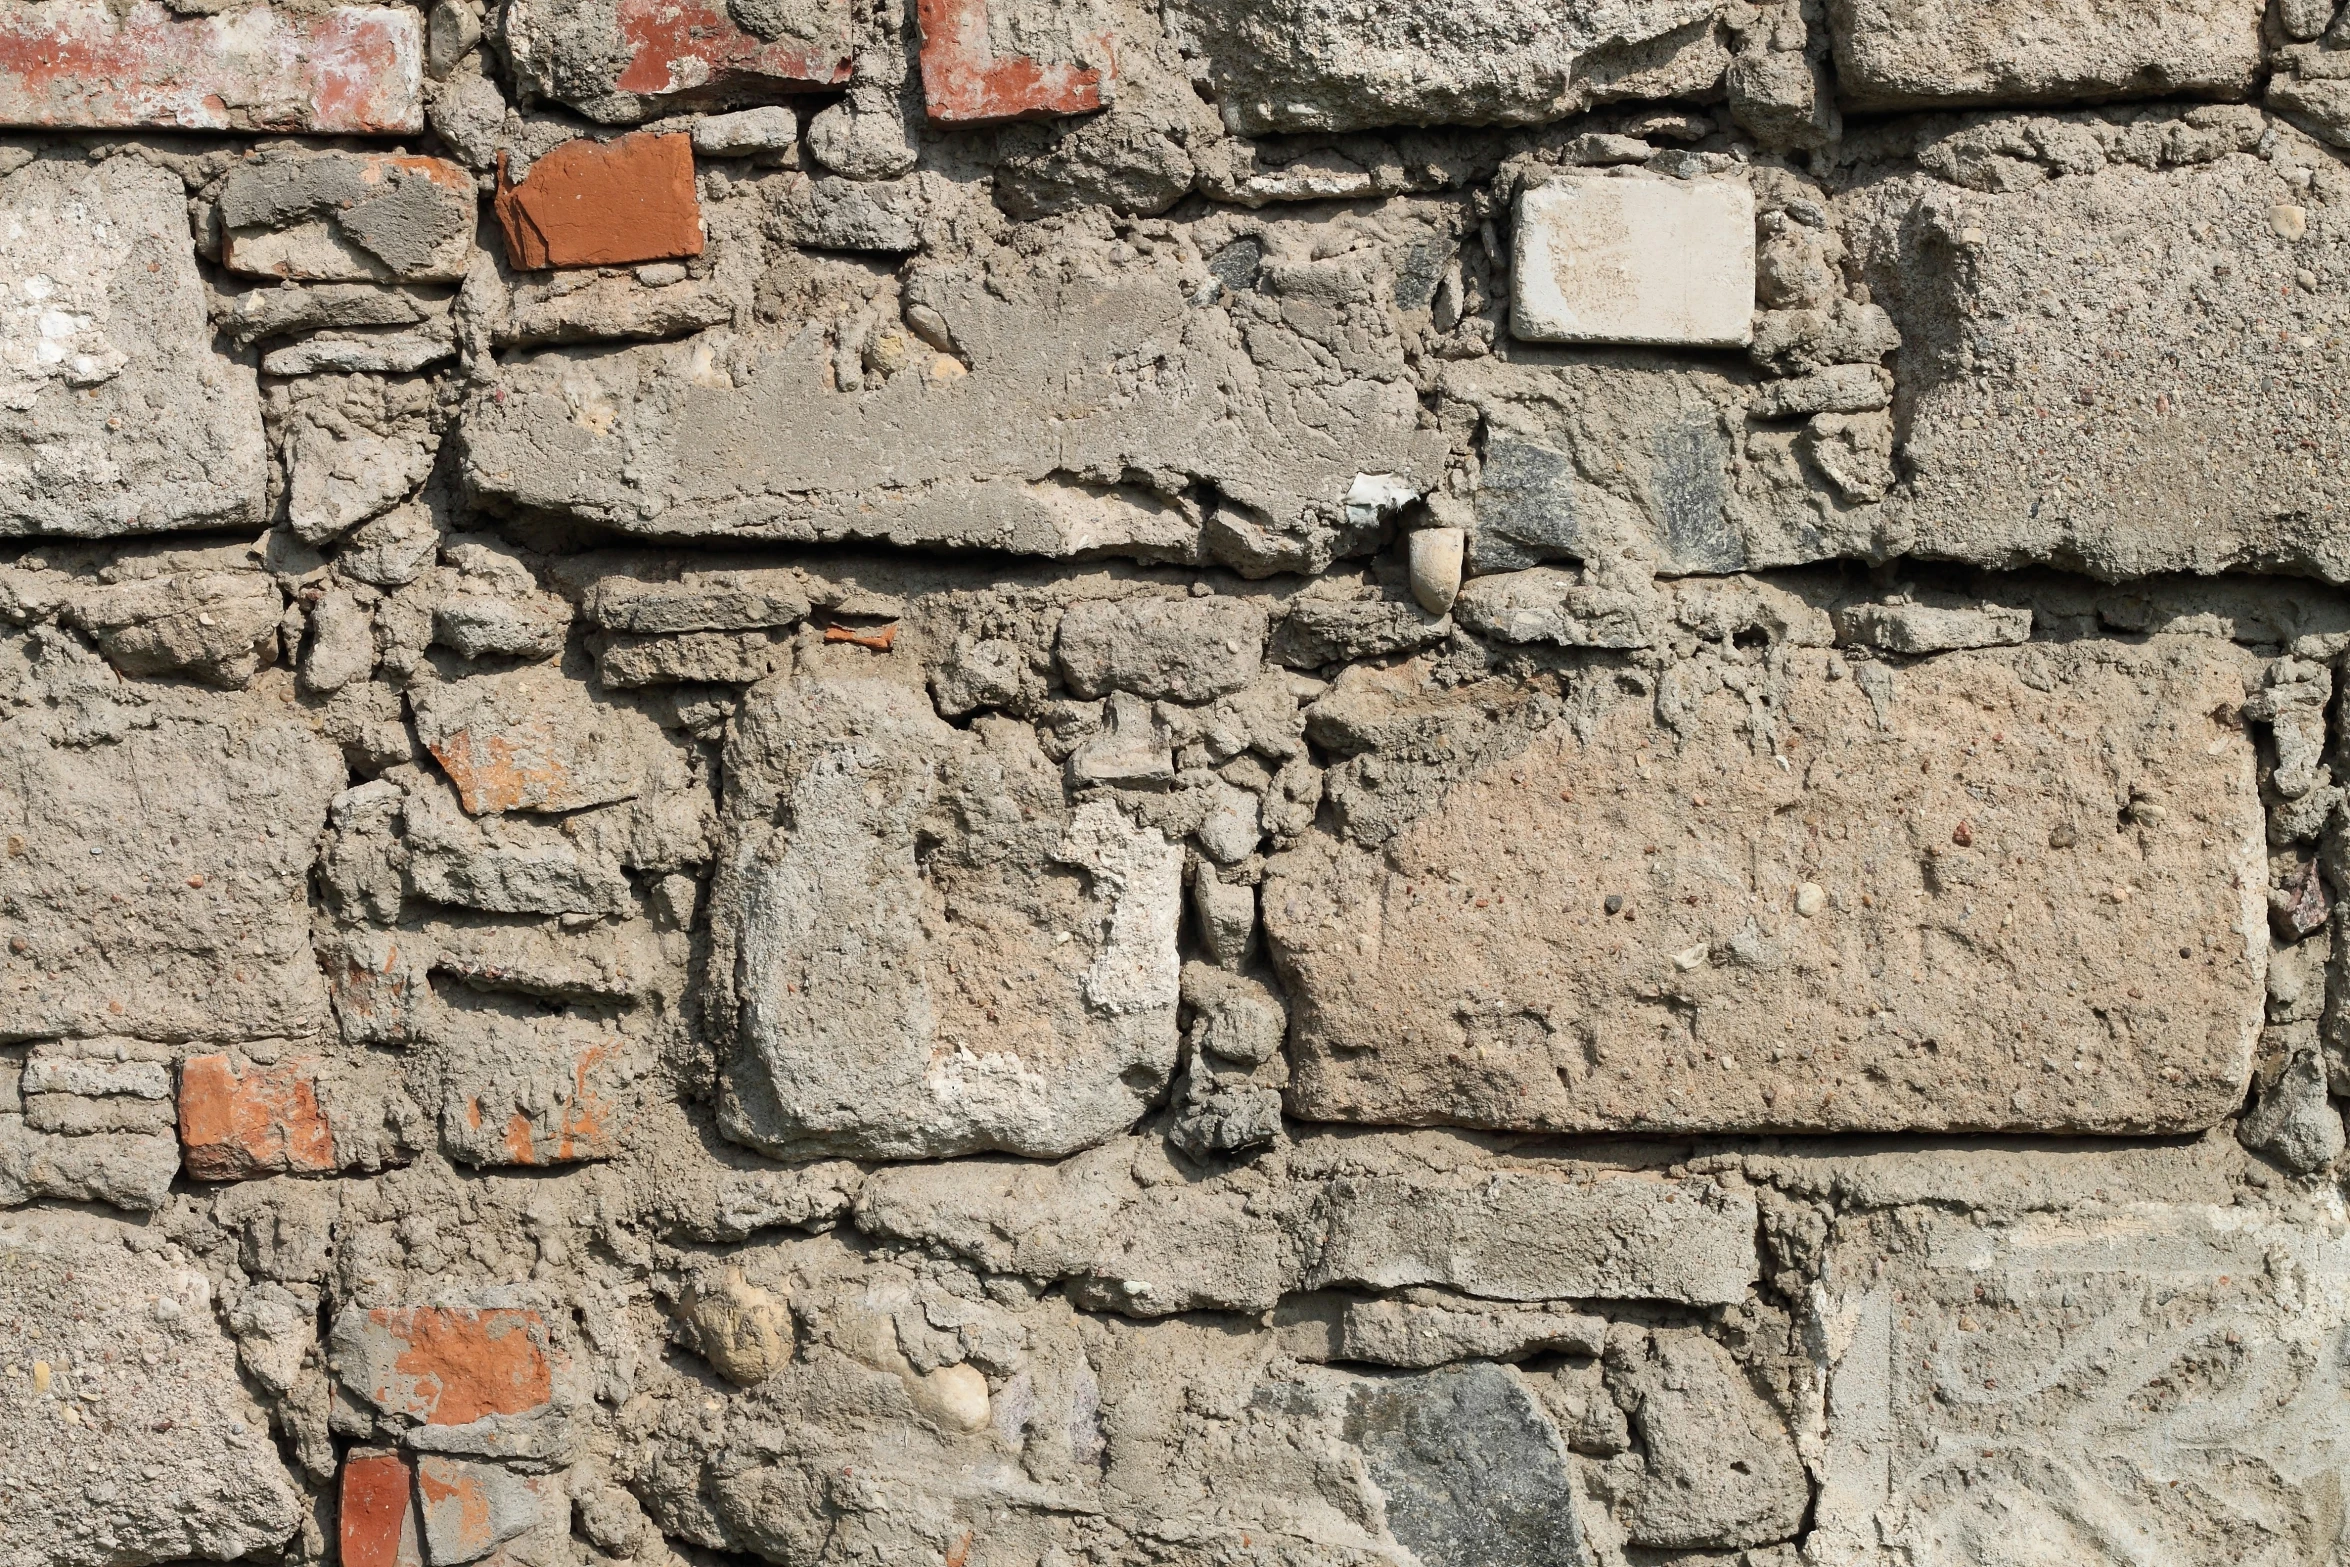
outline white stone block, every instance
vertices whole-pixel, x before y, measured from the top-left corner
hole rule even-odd
[[[1587,175],[1560,178],[1525,187],[1517,202],[1512,333],[1527,341],[1743,348],[1750,340],[1755,275],[1754,202],[1748,185],[1732,178],[1688,180]]]

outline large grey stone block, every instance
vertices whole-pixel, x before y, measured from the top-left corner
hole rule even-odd
[[[2106,160],[2089,125],[2019,119],[1986,122],[1942,152],[1976,189],[1924,173],[1886,179],[1847,199],[1847,226],[1876,298],[1894,317],[1906,346],[1895,360],[1907,482],[1888,500],[1881,546],[2004,568],[2042,562],[2113,579],[2165,571],[2287,570],[2350,581],[2350,548],[2328,482],[2334,412],[2350,383],[2330,343],[2350,324],[2342,294],[2300,282],[2331,266],[2316,199],[2287,179],[2288,162],[2235,151],[2171,167]],[[2140,129],[2182,149],[2251,137],[2259,128],[2190,116]],[[2057,179],[2020,152],[2034,138],[2071,147],[2083,166]]]
[[[10,1567],[108,1567],[202,1556],[220,1560],[268,1551],[294,1537],[306,1509],[302,1494],[273,1444],[267,1415],[240,1381],[236,1348],[218,1325],[211,1280],[141,1229],[80,1214],[40,1211],[0,1216],[0,1331],[12,1369],[0,1378],[0,1491],[9,1498],[0,1535],[0,1562]]]
[[[1110,802],[1066,803],[1059,775],[1025,725],[990,717],[961,732],[937,717],[913,667],[852,647],[836,650],[864,661],[778,675],[752,689],[728,736],[725,867],[712,897],[715,944],[709,1014],[734,1045],[726,1125],[732,1135],[783,1156],[931,1157],[992,1150],[1056,1157],[1098,1142],[1134,1121],[1175,1067],[1182,853],[1154,828],[1136,827]]]
[[[215,350],[181,182],[175,174],[133,157],[99,163],[41,158],[0,179],[0,535],[108,536],[171,530],[258,526],[262,520],[267,464],[255,373]]]
[[[1830,0],[1839,96],[1852,107],[1873,109],[2004,103],[2045,103],[2127,97],[2243,97],[2262,66],[2260,0],[1931,0]]]
[[[1784,648],[1764,667],[1670,676],[1654,697],[1590,691],[1589,706],[1457,770],[1409,816],[1379,815],[1384,794],[1348,781],[1382,847],[1324,834],[1275,859],[1263,894],[1265,929],[1293,999],[1291,1114],[1315,1120],[1556,1128],[2178,1131],[2206,1127],[2241,1103],[2262,1012],[2266,872],[2252,742],[2232,718],[2251,659],[2218,641],[2161,637],[2143,646],[2095,642],[1953,653],[1894,669],[1816,648]],[[1499,699],[1471,689],[1457,699],[1484,711]],[[1357,715],[1357,746],[1382,733]]]

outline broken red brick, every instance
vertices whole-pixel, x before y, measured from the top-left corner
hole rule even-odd
[[[183,16],[149,0],[118,8],[93,0],[0,0],[0,125],[300,132],[316,134],[412,134],[423,129],[421,13],[407,8],[347,6],[299,16],[256,5],[207,16]]]
[[[1102,108],[1105,81],[1115,74],[1067,63],[1048,63],[1017,55],[995,57],[988,40],[988,0],[919,0],[918,16],[921,33],[920,67],[928,118],[935,123],[973,125],[1084,113]],[[1104,33],[1097,40],[1105,60],[1112,58],[1112,38]]]
[[[521,183],[509,183],[505,153],[500,152],[494,210],[505,236],[509,261],[518,270],[627,264],[700,255],[703,242],[690,137],[680,134],[637,133],[608,142],[581,139],[564,143],[534,162]]]
[[[411,1474],[408,1464],[396,1451],[356,1450],[344,1461],[339,1492],[339,1567],[418,1567],[421,1557],[411,1495]]]
[[[478,1095],[465,1101],[468,1136],[463,1137],[460,1156],[480,1163],[525,1166],[548,1165],[609,1157],[615,1151],[616,1107],[594,1087],[611,1052],[602,1046],[591,1046],[579,1052],[572,1062],[573,1088],[567,1099],[536,1115],[520,1107],[509,1108],[493,1139],[481,1133],[493,1116]]]
[[[840,45],[831,47],[788,40],[766,41],[743,31],[732,21],[724,0],[621,0],[617,18],[627,63],[615,84],[621,92],[674,100],[677,106],[710,104],[844,86],[852,72],[844,24]]]
[[[314,1085],[317,1057],[297,1057],[272,1067],[252,1067],[240,1073],[226,1053],[191,1057],[181,1065],[179,1118],[185,1170],[193,1179],[219,1181],[249,1179],[272,1174],[330,1172],[336,1168],[332,1137]]]
[[[340,1367],[347,1381],[356,1370],[369,1399],[384,1411],[435,1425],[462,1425],[492,1415],[523,1415],[545,1406],[553,1396],[544,1320],[534,1310],[401,1307],[367,1310],[352,1346],[361,1364]]]
[[[823,639],[828,643],[848,643],[887,653],[892,647],[899,628],[896,622],[877,628],[860,628],[837,624],[826,625]]]

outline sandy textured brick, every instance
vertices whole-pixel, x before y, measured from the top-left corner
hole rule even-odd
[[[554,1548],[562,1551],[569,1511],[560,1476],[523,1474],[492,1464],[427,1455],[417,1462],[417,1487],[426,1547],[434,1564],[478,1561],[509,1542],[554,1528]]]
[[[295,1535],[306,1510],[301,1492],[269,1438],[266,1414],[240,1381],[236,1348],[219,1326],[212,1284],[203,1274],[132,1227],[67,1211],[0,1214],[0,1360],[15,1368],[0,1374],[0,1473],[9,1487],[0,1557],[12,1567],[86,1567],[268,1552]]]
[[[1755,278],[1754,197],[1742,181],[1725,178],[1683,180],[1580,176],[1529,184],[1519,195],[1515,236],[1511,330],[1529,341],[1742,347],[1750,340]]]
[[[1942,1207],[1957,1162],[1944,1156],[1944,1184],[1927,1204],[1896,1215],[1857,1215],[1840,1226],[1827,1256],[1810,1326],[1825,1362],[1828,1422],[1813,1548],[1829,1561],[2008,1561],[2024,1539],[2051,1560],[2112,1560],[2119,1549],[2182,1567],[2293,1560],[2305,1539],[2337,1537],[2334,1453],[2350,1436],[2336,1347],[2350,1321],[2350,1251],[2339,1212],[2314,1204],[2252,1214],[2222,1203],[2091,1196],[2082,1170],[2059,1179],[2072,1193],[2063,1208],[1986,1223]]]
[[[2262,64],[2260,26],[2265,7],[2260,0],[2155,0],[2126,4],[2095,0],[1830,0],[1839,93],[1850,106],[1874,109],[2174,97],[2238,98],[2247,95]]]
[[[1263,897],[1266,927],[1296,1007],[1291,1112],[1310,1119],[1558,1128],[2179,1131],[2203,1128],[2241,1102],[2259,1021],[2266,950],[2262,830],[2250,742],[2234,720],[2247,662],[2223,645],[2186,638],[1947,654],[1897,669],[1791,648],[1761,729],[1733,691],[1677,695],[1674,727],[1658,726],[1649,703],[1616,698],[1576,726],[1560,722],[1442,792],[1378,851],[1323,837],[1276,860]]]
[[[337,1167],[332,1136],[319,1100],[316,1057],[298,1056],[270,1066],[240,1065],[228,1054],[218,1053],[187,1058],[180,1068],[179,1121],[184,1166],[191,1177],[210,1181],[238,1180],[279,1173],[323,1173]]]
[[[753,689],[728,739],[728,875],[713,893],[714,921],[728,954],[711,997],[735,1043],[727,1124],[732,1135],[793,1157],[822,1152],[898,1158],[993,1150],[1063,1155],[1124,1129],[1163,1083],[1175,1060],[1182,855],[1157,829],[1137,826],[1106,800],[1073,807],[1027,726],[991,721],[964,733],[941,721],[906,666],[849,644],[825,675],[778,676]],[[952,845],[924,852],[921,842],[943,831]]]
[[[608,143],[584,139],[567,142],[533,162],[524,180],[509,183],[502,163],[493,209],[504,233],[509,261],[518,270],[613,265],[699,255],[704,244],[689,136],[634,134]]]
[[[975,125],[1084,113],[1101,108],[1109,98],[1115,79],[1114,39],[1107,31],[1072,41],[1100,63],[1093,65],[998,52],[990,41],[991,10],[1020,9],[1016,0],[919,0],[918,15],[921,33],[920,70],[927,115],[933,123]],[[1031,3],[1026,10],[1047,10]]]
[[[0,178],[0,535],[106,536],[185,529],[259,528],[268,462],[254,372],[217,351],[213,338],[181,181],[168,171],[126,158],[99,164],[45,158]]]
[[[208,15],[184,15],[148,0],[118,8],[79,0],[11,0],[0,12],[0,124],[16,126],[266,131],[337,135],[409,135],[423,129],[421,16],[407,8],[362,6],[276,10],[265,4],[232,7]]]
[[[547,1326],[538,1311],[519,1308],[410,1307],[352,1308],[338,1317],[332,1337],[335,1370],[347,1386],[385,1412],[437,1426],[465,1425],[492,1415],[527,1415],[547,1406],[554,1395]]]

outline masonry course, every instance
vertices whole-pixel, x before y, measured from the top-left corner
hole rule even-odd
[[[1344,1564],[1363,1567],[1858,1567],[1995,1562],[2277,1564],[2339,1557],[2347,973],[2342,695],[2350,581],[2339,521],[2346,27],[2329,0],[1213,3],[1190,0],[437,0],[432,5],[0,3],[0,1567],[246,1560],[290,1567]]]

